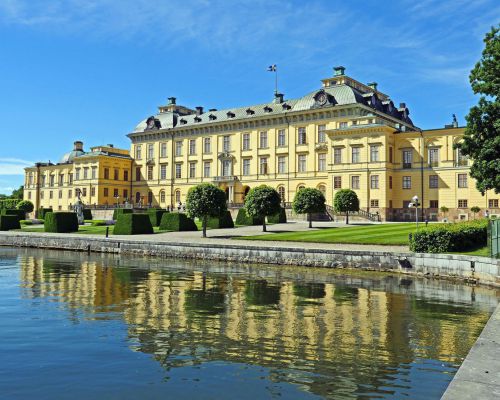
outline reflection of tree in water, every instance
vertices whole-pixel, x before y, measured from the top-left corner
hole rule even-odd
[[[300,283],[298,284],[294,284],[294,295],[300,297],[308,299],[320,299],[324,298],[326,294],[325,289],[325,285],[321,283]]]
[[[255,306],[265,306],[278,305],[280,301],[280,290],[279,286],[270,284],[267,280],[247,280],[245,288],[245,297],[247,304]]]
[[[335,285],[334,298],[336,302],[351,302],[356,299],[357,299],[358,295],[358,289],[359,288],[340,285]]]

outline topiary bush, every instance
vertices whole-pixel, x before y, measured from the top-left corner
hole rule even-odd
[[[113,220],[117,220],[119,215],[124,214],[134,213],[132,209],[124,208],[126,209],[119,208],[117,209],[115,209],[113,213]]]
[[[230,211],[226,211],[221,217],[212,217],[207,220],[207,227],[213,229],[230,228],[234,228],[234,224]]]
[[[198,229],[194,221],[185,214],[181,213],[164,213],[161,220],[160,226],[160,230],[181,231],[197,231]]]
[[[114,235],[123,235],[146,234],[153,234],[153,227],[150,220],[148,214],[144,213],[132,214],[134,213],[122,213],[118,215],[118,217],[113,232]]]
[[[29,213],[33,212],[34,208],[34,206],[32,202],[28,200],[22,200],[17,204],[16,208],[20,210],[24,210],[25,213]]]
[[[156,226],[157,227],[160,225],[163,214],[167,212],[165,209],[159,209],[151,208],[147,210],[147,213],[150,219],[152,226]]]
[[[26,218],[26,214],[24,210],[20,209],[4,209],[0,211],[2,215],[13,215],[17,217],[19,221],[22,220],[23,220]]]
[[[236,220],[236,225],[262,225],[263,223],[263,218],[261,217],[253,217],[249,216],[244,208],[240,208],[238,212]]]
[[[44,232],[65,233],[74,232],[78,231],[78,220],[76,212],[50,212],[45,214],[44,227]]]
[[[280,212],[274,215],[270,216],[267,217],[268,224],[269,223],[287,223],[286,210],[282,207],[281,206]]]
[[[37,218],[43,220],[45,219],[45,215],[50,212],[53,212],[53,209],[51,208],[39,208],[37,212]]]
[[[93,218],[91,209],[85,209],[85,208],[82,210],[83,214],[84,220],[92,220]]]
[[[31,220],[21,220],[20,223],[22,225],[33,225],[33,221]]]
[[[470,250],[487,245],[487,235],[488,219],[477,220],[464,222],[432,225],[421,229],[410,236],[410,250],[416,252],[431,253],[456,252]]]
[[[92,225],[90,226],[106,226],[107,224],[108,223],[104,220],[91,220],[88,222]]]
[[[0,215],[0,231],[7,231],[13,229],[21,229],[20,222],[19,218],[15,215]]]
[[[12,209],[16,208],[18,203],[22,201],[21,199],[16,198],[14,199],[6,199],[0,200],[0,209]]]

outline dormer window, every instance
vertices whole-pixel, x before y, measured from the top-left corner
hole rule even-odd
[[[202,119],[200,117],[196,116],[194,119],[195,122],[201,122]]]
[[[181,117],[180,122],[182,125],[187,124],[187,119],[186,121],[183,117],[182,119]]]
[[[289,104],[285,103],[283,103],[282,106],[282,108],[286,110],[290,110],[291,108],[291,106]]]
[[[255,111],[249,108],[246,110],[247,115],[251,115],[255,114]]]
[[[215,115],[211,114],[210,113],[209,118],[211,121],[218,119],[217,118]]]
[[[227,117],[229,118],[233,118],[235,117],[235,113],[234,113],[230,111],[228,112],[227,113]]]
[[[264,109],[265,112],[268,113],[273,111],[271,107],[267,106],[265,106]]]

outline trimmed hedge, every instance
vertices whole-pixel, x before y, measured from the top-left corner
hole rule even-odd
[[[126,213],[120,213],[118,217],[117,221],[114,227],[113,234],[116,235],[123,235],[146,234],[153,234],[153,228],[150,219],[148,215],[144,213],[140,214]]]
[[[37,212],[37,218],[40,219],[45,219],[45,215],[50,212],[53,212],[53,209],[51,208],[39,208]]]
[[[240,208],[236,219],[236,225],[262,225],[263,223],[263,218],[261,217],[252,217],[247,214],[245,209],[244,208]]]
[[[487,245],[487,235],[488,219],[477,220],[457,223],[431,225],[421,229],[417,232],[410,235],[410,250],[414,252],[431,253],[453,252],[470,250]]]
[[[161,221],[163,214],[167,212],[165,209],[159,209],[151,208],[147,210],[147,214],[148,214],[152,225],[158,227],[156,226],[160,226]]]
[[[4,200],[0,200],[0,209],[12,209],[16,208],[18,203],[22,201],[22,199],[2,199]]]
[[[270,216],[267,217],[268,224],[269,223],[287,223],[286,211],[285,210],[282,206],[280,209],[280,212],[274,215]]]
[[[7,231],[11,229],[21,229],[20,222],[19,218],[15,215],[0,215],[0,231]]]
[[[76,212],[50,212],[45,214],[44,229],[45,232],[63,233],[75,232],[78,231],[78,220]]]
[[[92,210],[90,209],[85,209],[84,207],[83,212],[84,221],[85,220],[92,220],[93,218],[92,214]]]
[[[120,209],[115,209],[113,213],[113,220],[117,220],[119,215],[124,214],[134,213],[132,209],[125,208],[125,209],[118,208]]]
[[[229,228],[234,228],[234,224],[230,211],[225,211],[225,213],[220,217],[214,217],[208,218],[207,223],[207,227],[212,229]]]
[[[164,213],[161,220],[160,226],[160,230],[181,231],[197,231],[198,229],[193,219],[189,218],[186,214],[180,213]]]
[[[5,215],[12,215],[16,216],[19,220],[25,220],[26,218],[26,213],[24,210],[14,209],[2,209],[0,213],[0,214]]]
[[[105,220],[91,220],[89,221],[88,221],[91,225],[92,226],[106,226],[107,224]]]

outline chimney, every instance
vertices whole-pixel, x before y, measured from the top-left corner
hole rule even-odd
[[[169,101],[168,105],[175,105],[176,103],[176,97],[169,97],[168,100]]]
[[[75,141],[74,144],[74,151],[83,151],[83,142],[79,141]]]
[[[279,104],[283,103],[284,99],[284,94],[280,93],[275,93],[273,103],[278,104]]]
[[[369,86],[372,90],[377,91],[377,86],[378,86],[377,82],[371,82],[366,85]]]
[[[334,76],[340,76],[345,75],[345,67],[341,66],[338,66],[333,68],[334,70]]]
[[[402,109],[406,108],[406,103],[400,103],[399,108]]]
[[[198,116],[202,114],[203,114],[203,107],[201,106],[197,106],[196,108],[195,106],[196,111],[196,115],[198,115]]]

